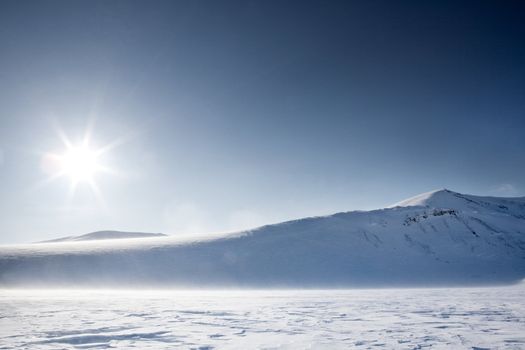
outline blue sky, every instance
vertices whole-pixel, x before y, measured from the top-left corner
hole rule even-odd
[[[106,229],[175,233],[235,230],[299,217],[382,207],[422,192],[445,187],[463,193],[510,196],[525,196],[525,5],[517,1],[356,2],[295,1],[49,1],[43,2],[1,1],[0,10],[0,243],[27,242]],[[99,196],[86,183],[80,183],[72,196],[67,176],[48,181],[43,156],[65,151],[56,130],[62,130],[74,144],[80,141],[88,128],[92,129],[92,148],[119,141],[99,160],[115,172],[94,174]]]

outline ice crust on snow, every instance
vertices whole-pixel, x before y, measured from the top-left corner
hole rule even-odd
[[[150,349],[364,349],[471,349],[523,349],[525,345],[524,327],[525,323],[525,286],[491,288],[336,290],[241,291],[237,290],[217,291],[80,291],[32,290],[0,291],[0,343],[3,349],[97,349],[123,348]]]

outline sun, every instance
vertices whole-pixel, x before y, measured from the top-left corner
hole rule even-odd
[[[70,185],[69,198],[74,197],[76,191],[79,186],[91,188],[92,192],[98,197],[103,204],[102,194],[97,183],[97,178],[105,174],[116,175],[117,171],[107,165],[108,158],[103,156],[114,148],[123,143],[122,138],[116,139],[111,142],[100,147],[100,143],[92,141],[92,135],[91,128],[88,128],[83,138],[75,141],[70,139],[60,128],[57,128],[57,132],[63,144],[64,148],[58,152],[46,152],[42,153],[41,166],[43,171],[48,174],[48,178],[40,183],[45,184],[60,178],[65,178],[70,180]]]
[[[65,175],[69,176],[74,183],[87,182],[92,182],[96,173],[103,169],[99,163],[99,154],[85,145],[76,147],[69,147],[63,155],[59,157],[60,168],[60,172]]]

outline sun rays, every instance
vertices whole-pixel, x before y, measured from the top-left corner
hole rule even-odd
[[[101,191],[97,182],[97,178],[106,174],[114,174],[117,172],[107,165],[103,156],[122,142],[119,140],[115,140],[102,146],[96,146],[92,139],[92,127],[88,127],[80,140],[71,140],[61,128],[57,126],[56,131],[63,145],[63,150],[55,152],[45,152],[42,157],[43,170],[48,174],[48,178],[43,182],[48,183],[60,179],[68,179],[70,183],[69,198],[73,198],[79,186],[88,186],[100,203],[104,204],[104,200]]]

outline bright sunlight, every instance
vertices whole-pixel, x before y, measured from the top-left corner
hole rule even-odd
[[[79,147],[72,147],[68,149],[64,155],[60,157],[59,162],[60,160],[61,173],[62,173],[70,177],[74,183],[83,182],[89,182],[93,181],[93,178],[96,173],[101,170],[101,166],[97,163],[98,153],[85,146]]]
[[[74,196],[77,186],[85,184],[89,186],[102,203],[103,199],[97,184],[96,178],[99,173],[108,173],[115,174],[114,170],[108,167],[102,159],[104,154],[122,142],[122,140],[118,139],[101,147],[94,147],[91,138],[91,127],[88,127],[83,138],[75,142],[69,139],[66,135],[64,131],[57,127],[58,134],[65,148],[60,152],[53,153],[49,152],[43,154],[43,168],[50,176],[45,182],[53,181],[58,178],[69,178],[71,184],[70,191],[70,196]]]

